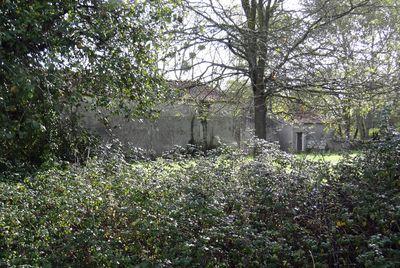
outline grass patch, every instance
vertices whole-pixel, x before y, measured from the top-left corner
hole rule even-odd
[[[296,157],[301,160],[305,160],[315,162],[325,162],[334,165],[338,164],[340,161],[346,158],[350,158],[353,159],[361,155],[361,151],[344,151],[342,152],[314,152],[300,153],[296,154]]]

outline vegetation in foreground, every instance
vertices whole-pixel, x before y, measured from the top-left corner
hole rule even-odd
[[[264,144],[262,153],[252,160],[243,153],[226,149],[207,156],[190,157],[175,151],[160,160],[128,163],[117,153],[105,159],[94,159],[84,166],[69,165],[55,168],[17,182],[3,179],[0,185],[0,266],[26,265],[51,266],[113,266],[122,265],[195,267],[270,266],[298,267],[303,266],[367,266],[398,267],[400,263],[400,221],[399,138],[393,138],[384,142],[376,142],[360,156],[337,164],[334,170],[327,168],[327,164],[304,161],[283,153],[270,144]]]

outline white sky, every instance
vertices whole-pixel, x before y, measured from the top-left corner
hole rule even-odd
[[[285,2],[284,0],[284,4],[283,2],[285,8],[290,9],[298,9],[300,7],[300,3],[299,0],[286,0]]]
[[[214,49],[213,47],[208,47],[207,49],[201,52],[197,51],[199,58],[204,60],[205,59],[210,61],[223,62],[225,58],[225,60],[229,59],[231,55],[227,48],[219,48],[217,54],[213,53]],[[167,74],[168,79],[175,80],[188,80],[196,78],[199,74],[203,73],[205,69],[210,64],[202,64],[195,67],[193,67],[188,71],[180,73],[179,71],[170,73]],[[200,3],[209,2],[213,2],[217,5],[218,2],[227,8],[234,5],[241,6],[241,0],[196,0]],[[289,10],[299,10],[301,6],[300,4],[300,0],[284,0],[283,5],[284,9]],[[215,60],[215,55],[220,55]],[[206,73],[213,73],[213,71],[210,71]],[[196,50],[195,48],[190,50]],[[190,60],[187,62],[190,64]],[[189,50],[187,54],[190,52]],[[178,60],[178,64],[180,63]],[[195,2],[197,1],[193,0]]]
[[[286,9],[298,9],[300,6],[300,1],[298,0],[284,0],[283,4]],[[240,0],[220,0],[220,2],[227,5],[232,4],[240,4]]]

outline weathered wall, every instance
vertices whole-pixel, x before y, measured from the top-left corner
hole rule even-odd
[[[83,120],[87,128],[100,136],[104,143],[109,143],[113,138],[118,138],[124,146],[132,146],[160,153],[167,151],[176,145],[183,146],[193,143],[205,146],[209,148],[216,146],[222,143],[235,146],[242,146],[243,142],[252,138],[252,128],[254,123],[251,117],[234,117],[234,109],[225,103],[215,103],[205,111],[197,105],[188,103],[179,103],[172,105],[165,105],[161,108],[162,112],[157,120],[140,119],[135,120],[114,116],[109,119],[109,126],[107,127],[97,119],[94,113],[85,113]],[[297,132],[303,132],[303,150],[312,149],[325,150],[327,146],[327,141],[332,140],[331,133],[325,133],[325,125],[318,123],[302,124],[298,125],[289,124],[281,120],[268,118],[267,125],[268,141],[278,141],[282,150],[293,152],[297,150]]]
[[[314,150],[324,150],[326,147],[327,140],[331,139],[331,133],[325,131],[325,125],[320,123],[309,123],[297,125],[296,124],[292,125],[284,122],[280,122],[276,121],[273,125],[268,131],[272,141],[276,140],[279,141],[280,146],[282,150],[289,151],[293,152],[297,150],[297,138],[296,133],[301,132],[303,133],[303,149],[305,150],[309,149]]]
[[[305,149],[310,149],[325,150],[326,148],[327,139],[329,138],[330,134],[325,131],[325,125],[320,123],[316,124],[306,124],[304,127],[306,131],[305,141],[305,145],[306,145]]]
[[[293,151],[293,128],[292,126],[287,124],[283,124],[279,129],[278,134],[278,139],[281,149],[287,151]]]
[[[124,146],[132,146],[154,151],[160,153],[168,150],[177,145],[184,146],[192,142],[203,145],[206,141],[208,146],[214,146],[221,142],[231,145],[236,145],[240,144],[241,134],[241,124],[239,120],[225,113],[208,114],[206,118],[200,118],[194,107],[189,105],[179,104],[181,105],[167,106],[163,107],[160,115],[158,119],[154,120],[143,119],[139,120],[126,119],[118,116],[111,117],[109,120],[110,124],[107,128],[93,113],[86,113],[83,119],[85,126],[94,133],[100,136],[104,143],[110,142],[114,138],[118,138]]]

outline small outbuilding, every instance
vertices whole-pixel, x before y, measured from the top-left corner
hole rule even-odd
[[[332,132],[326,130],[326,126],[321,117],[311,112],[300,112],[295,114],[291,123],[285,121],[277,118],[269,118],[267,124],[268,128],[266,133],[270,133],[268,139],[271,141],[278,141],[282,150],[293,152],[299,152],[311,150],[325,150],[327,146],[327,141],[332,138]]]

